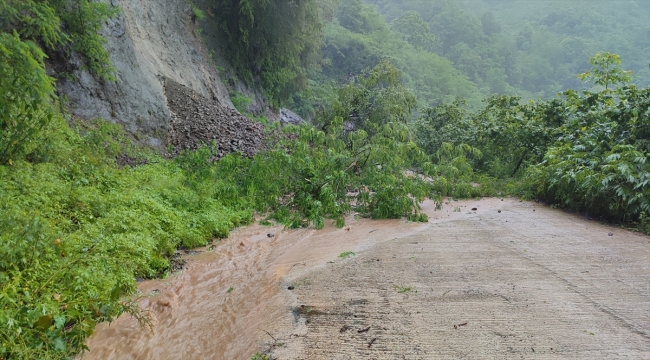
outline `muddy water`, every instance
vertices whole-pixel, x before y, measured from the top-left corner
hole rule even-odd
[[[347,228],[337,229],[331,225],[322,230],[304,229],[285,231],[280,227],[267,227],[255,225],[235,231],[229,239],[225,240],[212,251],[191,258],[188,266],[182,273],[165,280],[147,281],[139,284],[144,296],[139,302],[142,309],[149,313],[153,326],[153,331],[141,328],[134,319],[124,316],[109,325],[100,325],[88,344],[90,351],[82,356],[83,360],[98,359],[247,359],[269,340],[275,325],[294,321],[292,310],[296,304],[296,298],[288,288],[292,280],[332,262],[345,261],[337,256],[343,252],[349,251],[358,252],[377,244],[416,233],[428,225],[395,220],[377,221],[349,218]],[[440,213],[441,220],[459,215],[449,209]],[[428,213],[433,214],[433,203],[428,202],[423,205]]]

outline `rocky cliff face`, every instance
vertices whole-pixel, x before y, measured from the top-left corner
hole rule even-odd
[[[193,34],[196,28],[191,16],[192,10],[186,0],[109,0],[112,5],[121,8],[122,13],[105,25],[104,32],[111,61],[116,68],[118,82],[100,81],[80,67],[80,59],[63,59],[64,64],[52,66],[53,76],[63,65],[76,79],[58,79],[59,94],[67,96],[73,114],[86,119],[99,117],[123,124],[127,131],[137,133],[151,145],[161,147],[169,143],[172,130],[172,116],[166,100],[165,89],[166,78],[181,85],[206,100],[229,111],[219,111],[221,120],[238,115],[229,99],[228,93],[215,68],[209,64],[207,52],[199,39]],[[177,116],[175,122],[192,121],[193,117]]]

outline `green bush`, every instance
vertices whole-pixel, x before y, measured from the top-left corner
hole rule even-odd
[[[7,164],[18,156],[28,153],[36,147],[35,141],[41,131],[52,118],[52,109],[50,103],[54,95],[54,81],[46,75],[43,61],[45,56],[43,52],[31,41],[23,42],[15,31],[14,34],[0,33],[0,164]]]
[[[45,149],[35,153],[34,159],[48,159],[48,162],[13,161],[11,165],[0,165],[0,310],[0,358],[38,359],[67,359],[85,348],[85,340],[93,331],[96,323],[112,320],[125,311],[139,316],[135,304],[121,299],[135,290],[135,277],[155,277],[170,271],[169,258],[179,246],[187,248],[205,245],[212,238],[227,236],[231,228],[249,223],[253,213],[243,206],[237,206],[237,197],[231,196],[229,206],[219,200],[219,185],[198,166],[201,162],[186,156],[171,162],[151,154],[138,154],[149,158],[149,164],[133,168],[116,166],[115,156],[125,152],[133,152],[119,126],[100,121],[72,131],[60,116],[56,115],[47,129],[48,141],[60,141],[51,145],[54,155]],[[205,159],[205,155],[200,151],[194,158]]]
[[[88,69],[101,78],[107,80],[114,80],[115,70],[110,62],[108,52],[105,48],[106,40],[98,33],[105,21],[113,17],[119,13],[119,9],[112,7],[109,3],[86,0],[61,0],[51,1],[29,0],[2,0],[0,4],[0,31],[4,32],[10,29],[16,29],[23,39],[34,41],[45,46],[45,50],[49,52],[54,50],[68,52],[73,51],[83,55]]]
[[[413,143],[407,140],[408,129],[403,125],[392,124],[382,127],[374,137],[368,137],[364,130],[357,130],[343,137],[343,123],[340,119],[330,125],[326,132],[305,126],[299,127],[289,126],[283,129],[284,135],[272,150],[259,154],[252,159],[244,159],[236,155],[228,155],[217,164],[217,176],[225,183],[236,184],[238,190],[227,188],[224,198],[230,198],[237,193],[246,193],[258,211],[273,211],[275,219],[292,227],[304,226],[311,223],[317,228],[323,228],[325,218],[334,219],[339,227],[344,225],[344,217],[352,208],[374,218],[395,218],[419,213],[418,202],[430,195],[431,185],[420,177],[410,177],[403,171],[408,167],[426,166],[426,158]]]
[[[199,8],[195,6],[192,6],[192,12],[193,16],[196,20],[201,21],[205,18],[205,13]]]
[[[650,155],[646,140],[650,130],[650,88],[638,89],[633,86],[626,86],[615,92],[607,90],[597,93],[586,93],[582,96],[570,91],[566,93],[565,105],[567,110],[565,124],[561,129],[562,134],[546,154],[542,163],[530,169],[527,180],[533,184],[539,197],[562,206],[619,221],[637,220],[643,212],[650,213]]]
[[[233,104],[238,111],[244,115],[247,111],[248,106],[252,103],[252,99],[249,97],[243,94],[239,93],[236,93],[231,95],[230,99]]]

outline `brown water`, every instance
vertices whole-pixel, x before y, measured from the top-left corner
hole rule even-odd
[[[350,217],[346,228],[338,229],[330,225],[323,230],[304,229],[285,231],[280,227],[249,226],[234,232],[212,251],[192,257],[187,267],[183,272],[168,279],[142,282],[139,287],[145,296],[139,302],[142,309],[150,314],[154,331],[141,328],[133,318],[123,316],[109,325],[100,325],[88,344],[91,350],[80,357],[85,360],[96,359],[247,359],[258,350],[266,335],[264,331],[279,322],[285,322],[293,317],[291,307],[295,300],[287,288],[291,279],[323,266],[329,261],[338,261],[339,254],[348,251],[358,252],[374,244],[411,234],[421,229],[426,225],[398,220],[375,221],[364,219],[357,221]],[[432,210],[433,203],[424,203],[426,210]]]

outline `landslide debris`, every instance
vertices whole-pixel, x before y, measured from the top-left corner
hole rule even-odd
[[[249,157],[254,155],[264,147],[264,125],[247,118],[235,110],[222,105],[216,100],[205,98],[191,89],[170,79],[165,79],[165,93],[172,120],[168,143],[173,146],[175,155],[185,150],[195,150],[206,144],[216,141],[218,148],[218,159],[232,152],[239,152]]]

